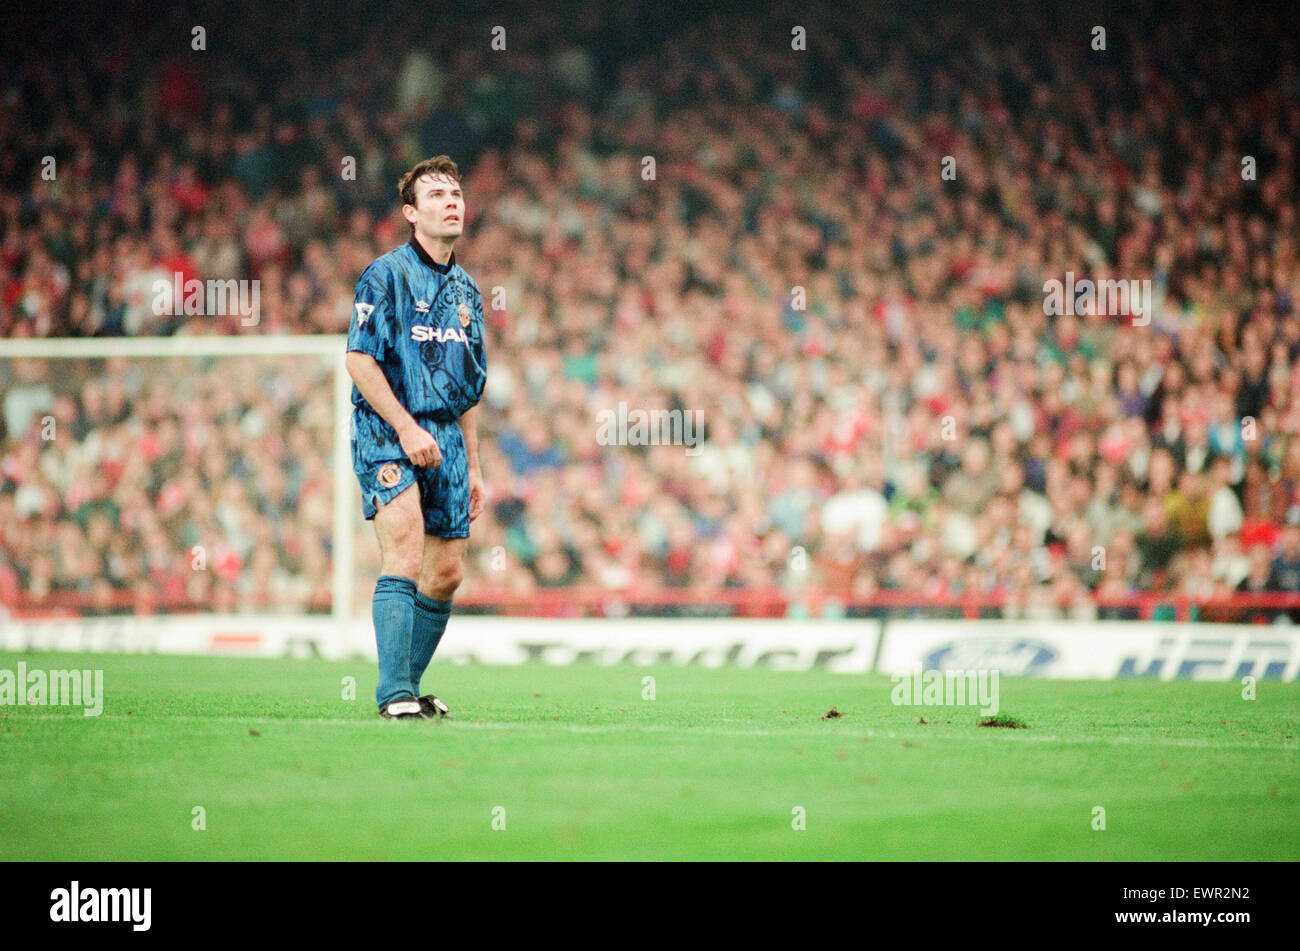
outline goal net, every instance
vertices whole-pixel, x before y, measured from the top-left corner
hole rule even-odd
[[[202,612],[271,615],[331,615],[338,621],[366,612],[379,563],[377,542],[361,514],[350,451],[351,382],[344,368],[345,338],[341,336],[236,337],[0,341],[0,591],[0,602],[12,618],[170,614]]]

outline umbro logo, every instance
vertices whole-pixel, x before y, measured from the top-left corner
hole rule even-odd
[[[428,313],[430,309],[430,303],[421,299],[415,305],[414,310],[418,313]]]

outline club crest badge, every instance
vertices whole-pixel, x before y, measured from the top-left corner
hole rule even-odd
[[[401,475],[399,467],[393,463],[382,465],[377,474],[377,480],[382,487],[389,488],[394,486],[400,481]]]
[[[464,302],[460,302],[458,309],[458,312],[461,325],[463,328],[468,326],[470,322],[470,313],[467,306]]]

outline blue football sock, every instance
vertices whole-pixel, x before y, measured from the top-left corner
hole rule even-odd
[[[444,633],[452,604],[451,600],[440,601],[431,599],[417,591],[415,599],[414,622],[412,640],[410,676],[411,681],[418,695],[420,682]]]
[[[381,706],[397,698],[416,695],[415,687],[411,682],[412,637],[415,611],[416,582],[412,579],[394,575],[382,575],[378,578],[372,604],[372,612],[378,649],[379,679],[376,691],[377,702]]]

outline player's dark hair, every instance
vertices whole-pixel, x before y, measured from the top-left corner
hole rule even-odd
[[[446,175],[459,184],[461,179],[457,165],[450,157],[444,154],[421,161],[401,177],[398,183],[399,191],[403,203],[418,207],[416,199],[415,184],[423,175]]]

